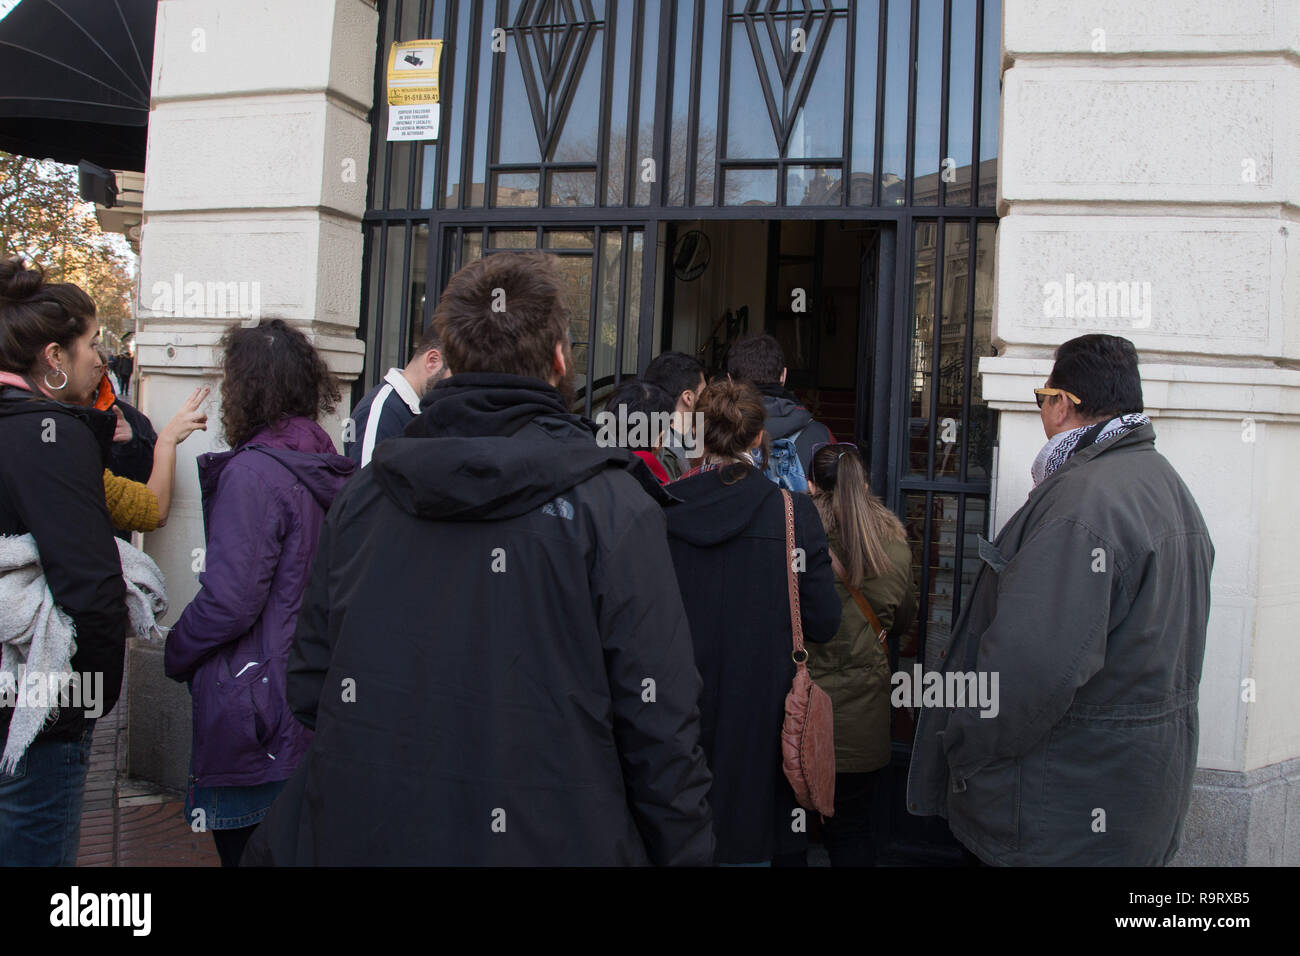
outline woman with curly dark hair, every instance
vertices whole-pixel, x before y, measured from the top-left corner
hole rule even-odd
[[[165,649],[165,671],[172,679],[188,682],[193,699],[193,746],[185,815],[193,827],[212,830],[223,865],[237,865],[245,843],[306,751],[311,732],[293,718],[285,701],[286,662],[303,593],[326,511],[356,466],[338,453],[317,418],[332,411],[339,398],[339,387],[319,354],[303,334],[277,318],[252,327],[233,326],[223,336],[222,429],[232,450],[201,455],[198,460],[206,539],[200,590],[171,631]]]

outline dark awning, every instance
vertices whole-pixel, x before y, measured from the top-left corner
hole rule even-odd
[[[73,165],[84,159],[107,168],[144,171],[157,0],[22,0],[0,22],[0,150],[37,158],[49,158]]]

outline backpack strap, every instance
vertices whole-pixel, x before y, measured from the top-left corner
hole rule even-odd
[[[886,642],[888,636],[871,606],[861,591],[849,583],[845,570],[834,551],[830,551],[831,560],[834,571],[851,595],[882,643]]]

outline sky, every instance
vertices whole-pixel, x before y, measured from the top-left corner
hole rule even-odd
[[[12,9],[16,7],[21,0],[0,0],[0,20],[2,20]]]

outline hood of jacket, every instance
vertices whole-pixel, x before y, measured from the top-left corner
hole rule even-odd
[[[766,429],[773,440],[790,436],[804,428],[814,419],[810,411],[799,404],[796,398],[781,385],[766,385],[759,387],[766,410]]]
[[[102,457],[106,461],[112,448],[112,440],[116,425],[116,418],[111,411],[103,411],[87,406],[59,402],[14,386],[0,386],[0,418],[31,414],[46,416],[53,414],[69,415],[83,422],[91,431],[99,445]]]
[[[202,496],[207,502],[215,492],[220,475],[235,457],[247,451],[264,454],[276,460],[300,482],[326,510],[355,469],[355,462],[337,453],[332,440],[319,424],[305,417],[295,416],[257,432],[247,441],[231,451],[202,454],[197,458]]]
[[[457,521],[505,519],[525,514],[612,466],[629,470],[658,501],[670,501],[646,466],[627,449],[597,445],[595,424],[568,411],[557,389],[536,379],[499,373],[460,373],[438,383],[422,401],[422,412],[408,425],[402,437],[377,445],[371,464],[375,480],[385,495],[407,513],[423,519]]]
[[[701,472],[673,483],[672,490],[682,500],[668,506],[665,510],[669,534],[698,547],[715,546],[738,536],[750,526],[757,512],[770,495],[779,494],[779,488],[756,469],[746,464],[746,477],[731,484],[724,484],[723,476],[732,477],[741,466],[726,466]]]

